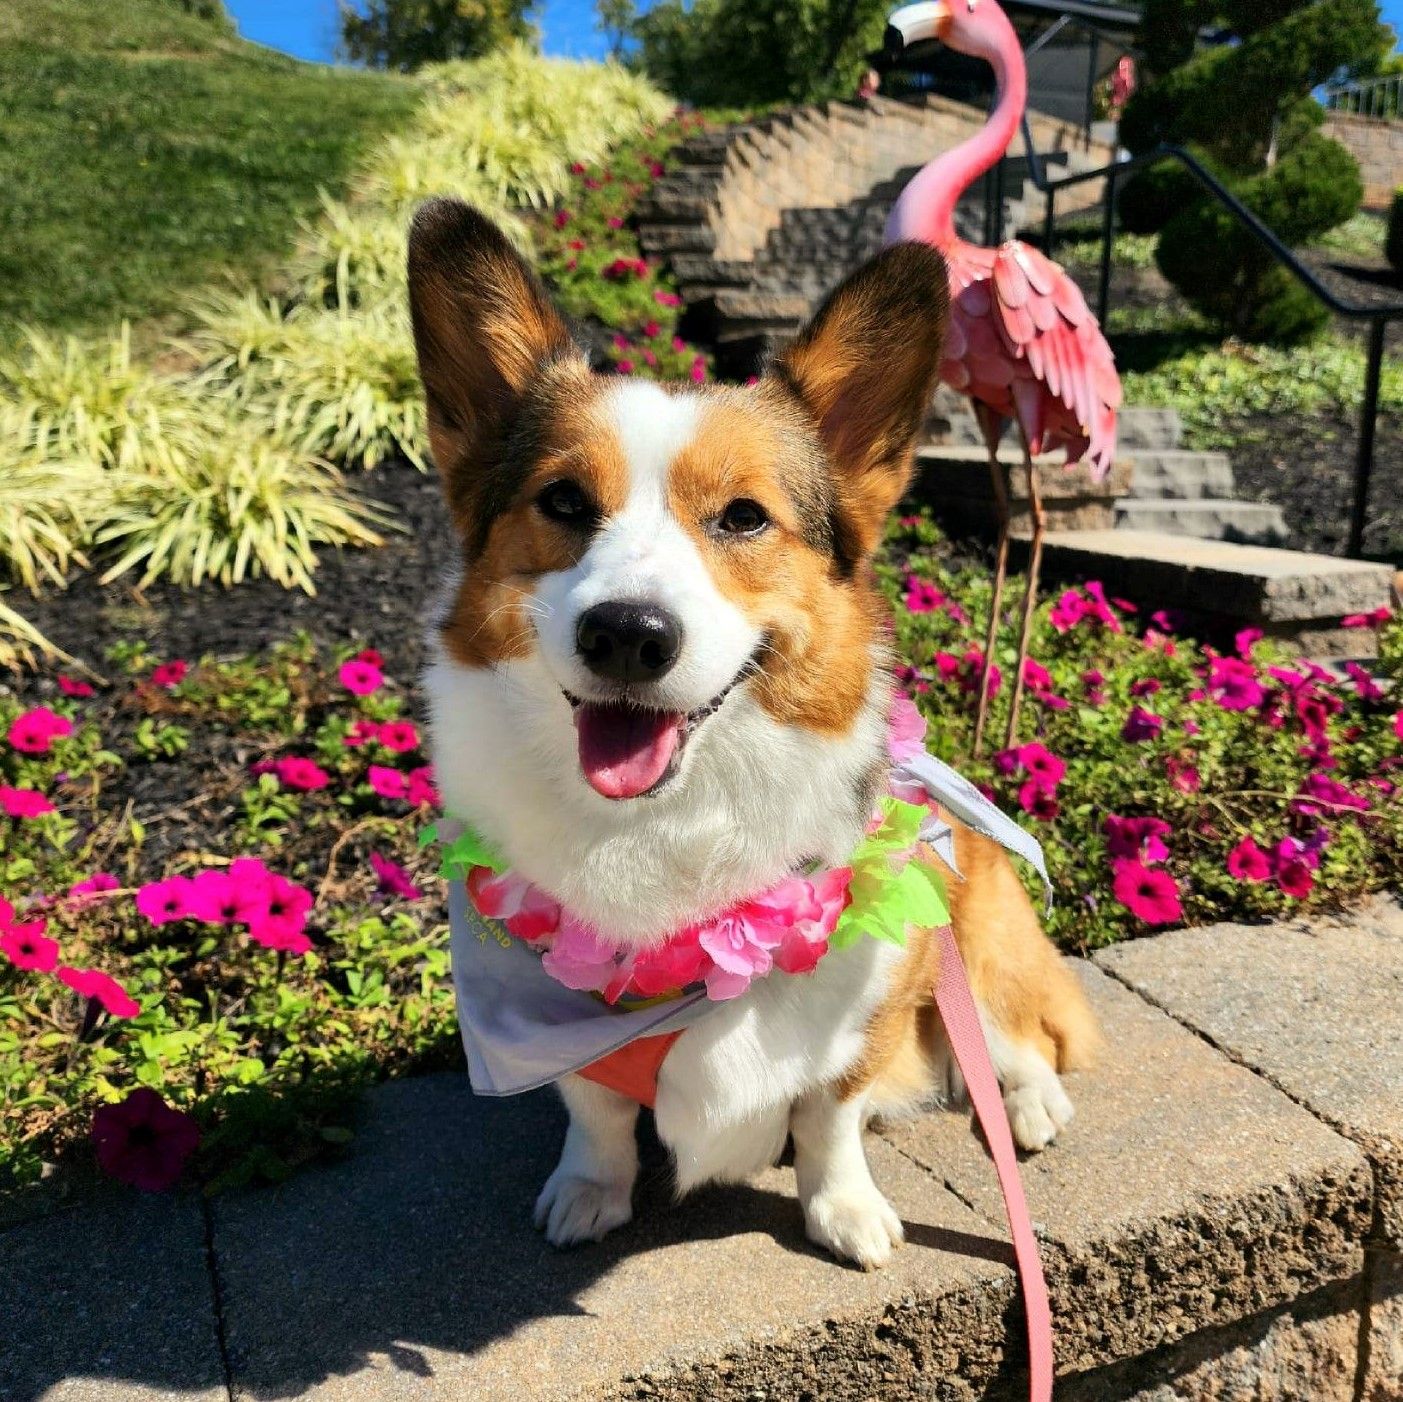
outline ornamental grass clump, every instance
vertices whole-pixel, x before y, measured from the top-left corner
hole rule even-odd
[[[387,524],[386,514],[350,491],[332,464],[280,441],[266,426],[248,424],[235,417],[217,422],[203,440],[168,454],[148,471],[121,474],[116,496],[94,538],[119,556],[102,577],[105,583],[138,568],[142,585],[161,578],[187,586],[213,581],[228,586],[262,575],[312,594],[317,545],[376,545],[384,543],[376,528]]]

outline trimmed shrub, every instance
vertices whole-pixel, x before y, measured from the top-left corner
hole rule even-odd
[[[1165,160],[1136,173],[1118,194],[1117,208],[1120,227],[1131,234],[1156,234],[1179,212],[1201,195],[1202,187],[1190,172],[1175,160]]]

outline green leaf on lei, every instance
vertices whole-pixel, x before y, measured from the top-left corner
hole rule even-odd
[[[504,871],[508,864],[484,838],[469,826],[465,826],[455,839],[443,845],[441,855],[440,876],[448,880],[463,880],[473,867],[488,867],[496,874]],[[420,845],[425,846],[439,839],[438,825],[434,824],[420,835]]]
[[[832,948],[846,948],[866,934],[900,946],[905,944],[907,926],[937,927],[948,922],[949,912],[942,878],[930,864],[913,860],[919,840],[919,830],[927,815],[927,809],[889,796],[881,800],[883,819],[877,830],[865,838],[854,851],[849,863],[853,870],[848,907],[841,916],[829,941]]]

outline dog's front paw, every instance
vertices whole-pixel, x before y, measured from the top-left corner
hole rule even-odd
[[[1007,1088],[1003,1097],[1014,1141],[1022,1150],[1034,1152],[1047,1148],[1074,1116],[1074,1108],[1057,1076],[1050,1072],[1034,1082]]]
[[[894,1249],[904,1243],[904,1228],[895,1211],[874,1186],[865,1189],[817,1194],[804,1205],[808,1237],[841,1258],[852,1261],[865,1270],[877,1269],[888,1262]]]
[[[602,1239],[607,1233],[632,1219],[631,1184],[595,1182],[566,1172],[563,1163],[548,1179],[535,1204],[534,1222],[554,1247],[565,1247]]]

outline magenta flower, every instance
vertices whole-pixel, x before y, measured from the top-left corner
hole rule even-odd
[[[1164,870],[1147,867],[1138,861],[1128,859],[1117,863],[1113,883],[1113,892],[1117,900],[1139,919],[1149,925],[1163,925],[1172,923],[1182,918],[1182,907],[1177,886],[1172,876]]]
[[[1165,760],[1166,772],[1172,787],[1183,793],[1196,793],[1201,787],[1201,775],[1192,760],[1170,755]]]
[[[1019,803],[1023,810],[1041,821],[1050,821],[1056,818],[1060,811],[1060,805],[1054,794],[1035,779],[1029,779],[1019,788]]]
[[[608,227],[612,229],[619,229],[623,227],[624,221],[620,216],[609,216],[606,221]]]
[[[1162,731],[1163,719],[1136,704],[1130,711],[1123,726],[1121,734],[1123,740],[1133,743],[1157,739]]]
[[[1393,729],[1396,738],[1403,740],[1403,711],[1398,711],[1393,718]]]
[[[357,657],[342,663],[338,671],[338,678],[345,689],[357,696],[369,695],[378,690],[383,683],[384,678],[379,666],[363,658]]]
[[[704,357],[699,354],[693,359],[690,369],[690,379],[697,384],[706,380],[706,366]]]
[[[673,308],[680,307],[682,303],[681,297],[676,294],[656,289],[653,294],[654,301],[661,306]]]
[[[1035,782],[1045,789],[1051,791],[1060,783],[1066,772],[1066,762],[1049,752],[1041,743],[1031,743],[1021,747],[1018,753],[1020,763]]]
[[[138,889],[135,900],[137,910],[152,924],[157,926],[193,917],[195,913],[194,883],[188,877],[176,875],[157,882],[147,883]]]
[[[1069,632],[1079,624],[1089,611],[1086,602],[1076,589],[1067,589],[1059,597],[1049,613],[1049,621],[1057,632],[1064,633]]]
[[[1359,613],[1346,616],[1341,620],[1341,628],[1357,628],[1376,627],[1388,622],[1392,615],[1391,609],[1387,606],[1381,606],[1367,613]]]
[[[645,338],[654,339],[660,334],[661,328],[657,321],[651,319],[644,324],[642,329],[642,333]]]
[[[64,964],[57,969],[57,978],[83,998],[97,1001],[110,1016],[121,1019],[133,1018],[141,1011],[140,1006],[127,992],[120,982],[99,970],[81,970]]]
[[[642,951],[633,956],[629,966],[631,990],[641,997],[650,998],[685,988],[701,979],[710,963],[710,958],[690,936],[691,932],[684,931],[681,936],[672,938],[660,946]]]
[[[1343,668],[1353,682],[1358,697],[1367,703],[1381,703],[1385,698],[1384,692],[1366,668],[1353,661],[1346,661]]]
[[[1181,611],[1160,609],[1151,614],[1149,622],[1160,632],[1169,635],[1176,633],[1184,621],[1184,617]]]
[[[44,754],[49,752],[55,739],[67,737],[73,732],[73,726],[71,721],[46,707],[39,706],[26,711],[15,717],[8,730],[8,741],[13,748],[26,754]]]
[[[60,948],[58,942],[44,935],[46,923],[43,918],[24,923],[9,923],[0,909],[0,952],[15,966],[23,970],[37,972],[50,972],[57,966]]]
[[[1227,859],[1227,870],[1236,880],[1258,883],[1266,881],[1272,875],[1272,864],[1267,854],[1260,848],[1251,836],[1242,839],[1230,852]]]
[[[1134,682],[1129,689],[1129,694],[1133,697],[1145,697],[1157,693],[1163,686],[1157,678],[1143,678]]]
[[[410,901],[420,899],[423,893],[413,882],[407,870],[399,864],[373,850],[369,856],[369,863],[376,876],[378,889],[394,897]]]
[[[749,904],[762,918],[766,913],[784,929],[780,942],[773,950],[774,965],[785,973],[796,974],[811,972],[827,952],[829,937],[850,900],[851,868],[836,868],[824,872],[815,881],[793,876]]]
[[[1237,632],[1235,636],[1235,648],[1239,657],[1245,661],[1250,661],[1254,646],[1265,636],[1262,630],[1258,628],[1245,628]]]
[[[1102,826],[1108,840],[1108,853],[1113,863],[1123,860],[1143,861],[1149,863],[1164,861],[1170,854],[1163,840],[1172,833],[1171,824],[1161,819],[1148,816],[1123,817],[1112,814],[1104,818]]]
[[[379,727],[378,741],[386,749],[396,753],[405,753],[419,748],[420,738],[416,726],[410,721],[386,722]]]
[[[615,367],[616,372],[621,375],[628,375],[633,373],[635,369],[634,363],[631,359],[623,358],[616,362]]]
[[[120,889],[120,882],[116,876],[105,871],[98,871],[70,886],[66,898],[72,904],[78,906],[88,905],[100,899],[106,893]]]
[[[91,1133],[98,1164],[107,1175],[127,1185],[149,1193],[167,1190],[175,1185],[199,1142],[199,1130],[192,1117],[168,1105],[156,1091],[144,1086],[133,1090],[123,1102],[99,1106],[94,1113]]]
[[[330,785],[332,777],[311,759],[299,757],[283,757],[274,762],[273,769],[282,785],[288,788],[303,791],[318,791]]]
[[[563,209],[557,211],[554,216],[554,225],[557,230],[562,229],[566,227],[570,221],[571,215],[569,211]]]
[[[57,809],[43,794],[31,789],[0,785],[0,811],[11,818],[31,818],[53,813]]]
[[[391,799],[403,799],[407,797],[407,782],[405,774],[401,771],[390,767],[371,764],[368,769],[367,779],[373,791],[382,798]]]
[[[1344,784],[1321,773],[1312,773],[1300,785],[1297,798],[1291,804],[1292,810],[1304,814],[1317,814],[1321,812],[1321,805],[1358,811],[1367,811],[1371,806],[1367,798],[1356,794]]]
[[[94,695],[94,689],[88,682],[72,678],[64,674],[59,674],[57,678],[57,684],[61,692],[66,696],[77,699],[88,698]]]
[[[1214,658],[1210,663],[1207,690],[1214,701],[1224,710],[1243,711],[1260,706],[1266,697],[1266,690],[1256,678],[1256,673],[1251,664],[1232,658]]]
[[[151,684],[164,689],[174,689],[184,681],[189,671],[189,663],[182,659],[175,659],[161,664],[153,669],[150,678]]]
[[[1278,886],[1287,895],[1295,899],[1305,899],[1313,889],[1314,878],[1310,869],[1303,860],[1295,859],[1279,865],[1276,872]]]
[[[405,798],[413,806],[432,806],[437,807],[441,805],[441,797],[434,781],[434,771],[432,765],[424,765],[413,770],[407,775]]]
[[[282,877],[269,874],[267,885],[258,908],[248,921],[248,936],[250,940],[266,948],[298,955],[308,953],[314,945],[305,932],[306,919],[313,903],[313,896],[306,889]]]
[[[357,719],[352,724],[348,732],[343,738],[343,746],[355,748],[379,740],[381,729],[379,723],[365,719]]]
[[[937,587],[913,576],[908,576],[905,588],[904,603],[907,610],[912,613],[927,613],[936,611],[945,603],[946,597]]]
[[[1106,695],[1104,688],[1105,676],[1098,670],[1092,669],[1082,672],[1080,678],[1085,689],[1087,702],[1093,706],[1099,706],[1105,703]]]

